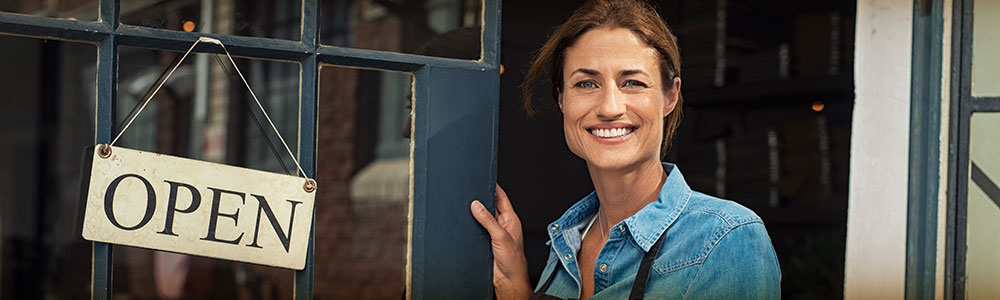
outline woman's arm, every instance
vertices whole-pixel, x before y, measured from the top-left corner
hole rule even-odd
[[[520,221],[515,212],[505,192],[497,184],[496,189],[496,200],[497,214],[495,218],[478,200],[471,202],[470,209],[475,219],[487,230],[491,237],[492,250],[494,255],[493,282],[497,299],[504,300],[512,299],[517,300],[530,298],[532,292],[528,278],[527,264],[523,248],[523,235]]]

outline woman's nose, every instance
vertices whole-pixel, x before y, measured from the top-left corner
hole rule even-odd
[[[614,120],[619,118],[624,115],[626,111],[625,98],[619,89],[615,88],[605,89],[605,92],[601,96],[601,101],[597,109],[597,115],[600,119],[609,120]]]

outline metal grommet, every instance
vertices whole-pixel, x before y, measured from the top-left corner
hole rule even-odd
[[[559,225],[555,224],[553,224],[552,226],[551,224],[550,230],[555,231],[559,229]]]
[[[316,184],[315,180],[311,179],[307,179],[303,187],[304,189],[307,193],[311,193],[315,191],[316,189]]]
[[[112,151],[111,147],[106,144],[101,144],[99,145],[98,146],[98,156],[102,158],[109,158],[111,155]]]
[[[572,255],[570,254],[565,254],[563,258],[567,261],[570,261],[572,259]]]

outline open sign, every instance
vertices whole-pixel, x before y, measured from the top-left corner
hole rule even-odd
[[[141,247],[301,270],[304,268],[315,199],[315,182],[309,179],[116,147],[101,146],[89,150],[84,187],[85,202],[82,235],[88,240]]]

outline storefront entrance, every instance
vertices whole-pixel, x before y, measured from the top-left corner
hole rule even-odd
[[[499,75],[499,1],[455,0],[392,1],[361,0],[247,1],[223,0],[137,0],[0,1],[1,88],[7,92],[0,103],[0,299],[393,299],[488,298],[492,295],[488,238],[467,212],[470,200],[494,198]],[[85,146],[109,142],[178,57],[201,36],[216,38],[225,45],[308,176],[318,181],[315,213],[305,270],[291,270],[86,241],[81,238],[78,210],[81,155]],[[200,44],[177,69],[116,145],[141,150],[279,173],[296,174],[295,167],[225,56],[217,45]]]

